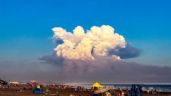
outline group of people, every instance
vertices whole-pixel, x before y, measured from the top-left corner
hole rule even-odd
[[[94,89],[94,93],[93,96],[143,96],[143,93],[141,85],[134,85],[134,84],[129,88],[131,89],[120,89],[122,88],[115,89],[117,88],[113,89],[112,87],[106,88],[99,83],[97,82],[93,84],[92,87]]]
[[[90,94],[85,95],[88,96],[142,96],[142,89],[140,85],[132,85],[130,89],[129,90],[127,89],[124,90],[119,88],[117,90],[115,87],[115,89],[111,87],[105,87],[101,84],[97,82],[96,81],[93,85],[92,83],[91,89],[89,89],[79,86],[76,87],[67,85],[55,85],[57,84],[52,85],[48,85],[44,86],[34,82],[35,83],[19,84],[20,85],[14,84],[8,84],[7,82],[0,80],[0,85],[4,87],[2,88],[7,88],[11,90],[20,90],[22,92],[21,90],[33,90],[31,91],[35,94],[43,94],[47,93],[46,94],[50,93],[50,90],[55,90],[57,95],[61,93],[61,91],[65,90],[66,91],[72,93],[69,95],[74,96],[74,94],[77,94],[85,92],[90,93]]]

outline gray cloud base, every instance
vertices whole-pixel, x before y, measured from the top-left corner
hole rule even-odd
[[[137,48],[132,46],[133,45],[127,44],[125,48],[121,48],[109,49],[108,54],[111,55],[116,55],[123,59],[126,59],[133,58],[137,57],[141,55],[142,50],[141,50]]]
[[[56,78],[60,81],[67,82],[93,82],[98,81],[110,83],[170,83],[171,81],[171,69],[170,67],[166,67],[147,65],[139,64],[132,62],[117,61],[113,61],[112,58],[108,57],[95,57],[97,58],[93,61],[89,60],[90,61],[75,60],[71,60],[63,59],[63,62],[59,63],[63,66],[60,68],[62,68],[61,72],[57,73],[53,73],[58,75],[57,76]],[[46,60],[50,57],[43,59],[50,63],[52,63],[48,61],[52,59]]]

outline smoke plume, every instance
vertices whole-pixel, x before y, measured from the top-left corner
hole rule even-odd
[[[114,28],[108,25],[104,25],[100,27],[95,26],[85,32],[81,26],[76,27],[73,32],[68,32],[64,29],[60,27],[53,28],[54,34],[53,38],[57,45],[55,49],[53,54],[51,55],[44,56],[40,58],[41,62],[36,60],[36,61],[25,60],[17,61],[4,61],[0,60],[0,74],[1,78],[8,80],[31,81],[29,80],[47,81],[51,80],[59,82],[82,82],[86,83],[87,82],[91,83],[97,81],[108,83],[171,83],[171,67],[163,66],[156,66],[148,64],[141,64],[134,62],[126,62],[125,58],[126,59],[133,58],[137,57],[141,55],[141,50],[132,46],[132,45],[125,41],[124,37],[115,32]]]
[[[115,29],[108,25],[102,25],[101,27],[95,26],[91,27],[91,29],[86,31],[85,33],[84,29],[80,26],[78,26],[73,30],[72,34],[71,32],[68,32],[64,29],[60,27],[56,27],[52,29],[54,32],[54,36],[52,37],[56,40],[60,39],[61,41],[62,39],[63,43],[58,45],[55,49],[56,54],[58,57],[62,57],[66,59],[83,60],[94,60],[95,58],[95,56],[106,56],[110,53],[108,53],[109,50],[113,50],[117,48],[125,48],[126,44],[125,38],[117,33],[115,33]],[[113,59],[118,60],[121,58],[117,55],[112,55]]]
[[[101,27],[95,26],[91,27],[90,30],[85,31],[81,26],[77,26],[73,31],[74,32],[68,32],[64,29],[60,27],[55,27],[52,29],[54,33],[53,40],[57,41],[57,45],[54,51],[54,55],[44,56],[40,58],[39,59],[46,62],[43,63],[50,63],[53,65],[57,65],[58,67],[56,68],[61,69],[60,72],[56,72],[56,77],[58,81],[65,82],[92,82],[96,81],[107,82],[118,82],[122,83],[124,82],[128,83],[128,82],[132,83],[149,82],[171,82],[171,76],[168,74],[171,74],[171,68],[169,67],[162,67],[156,66],[146,65],[130,62],[125,62],[125,58],[126,59],[137,57],[141,54],[141,50],[134,47],[125,41],[125,38],[121,35],[115,32],[114,28],[108,25],[102,25]]]

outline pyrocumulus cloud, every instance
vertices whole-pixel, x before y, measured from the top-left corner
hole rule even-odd
[[[116,33],[114,28],[108,25],[102,25],[101,27],[95,26],[91,27],[91,29],[86,31],[84,31],[83,27],[79,26],[76,27],[73,31],[74,32],[68,32],[64,29],[60,27],[55,27],[52,29],[54,33],[53,39],[57,40],[59,39],[63,41],[63,43],[58,45],[57,46],[55,49],[56,54],[58,57],[62,57],[67,59],[82,60],[94,60],[95,58],[95,56],[107,56],[110,54],[108,53],[110,49],[114,50],[120,48],[125,48],[126,44],[125,38],[117,33]],[[119,60],[120,58],[120,56],[116,55],[112,55],[112,58],[115,60]]]
[[[107,82],[131,82],[135,83],[146,82],[170,82],[171,80],[170,75],[171,71],[171,67],[163,67],[147,65],[139,64],[140,63],[126,62],[125,59],[127,59],[137,57],[141,54],[141,50],[134,47],[130,44],[126,42],[125,38],[121,35],[115,32],[114,28],[108,25],[103,25],[99,27],[95,26],[91,27],[90,30],[84,30],[81,26],[77,26],[73,31],[74,32],[68,32],[63,28],[59,27],[55,27],[52,29],[54,33],[53,40],[57,41],[57,45],[54,50],[54,55],[44,56],[39,59],[46,61],[44,62],[49,64],[50,63],[53,65],[57,65],[58,67],[56,68],[61,69],[60,71],[56,72],[56,78],[62,82],[92,82],[96,81]]]

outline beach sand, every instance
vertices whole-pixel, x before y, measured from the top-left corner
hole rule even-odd
[[[14,89],[8,88],[0,88],[0,96],[93,96],[92,92],[90,90],[86,90],[76,91],[75,88],[71,88],[59,89],[49,89],[49,92],[48,93],[40,94],[41,95],[34,94],[32,93],[32,89],[19,90],[18,88],[12,88]],[[143,96],[171,96],[171,93],[167,92],[159,92],[151,93],[153,92],[147,93],[148,92],[143,92]],[[120,96],[122,95],[118,95],[120,94],[120,91],[116,90],[112,90],[115,92],[115,96]],[[125,95],[122,96],[129,96],[128,95],[128,94],[125,90]]]

